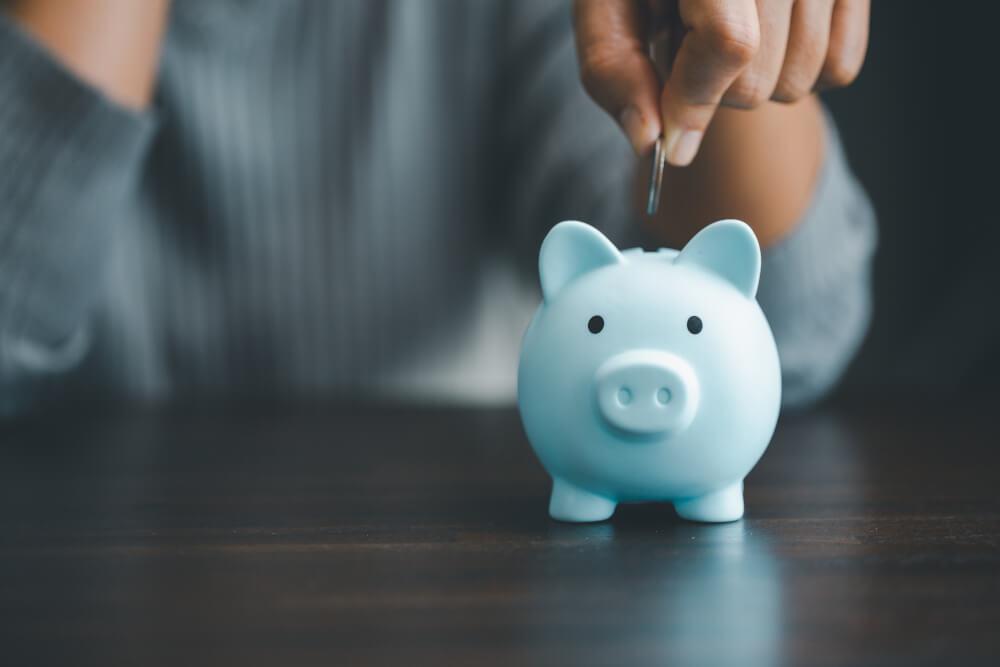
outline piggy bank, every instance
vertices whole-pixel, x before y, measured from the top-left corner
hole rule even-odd
[[[781,384],[779,361],[773,335],[756,298],[761,262],[759,243],[750,228],[739,220],[723,220],[705,227],[680,251],[668,249],[647,252],[640,248],[619,251],[604,235],[585,223],[569,220],[553,227],[541,246],[539,264],[543,300],[524,335],[518,372],[518,403],[526,435],[553,481],[549,512],[554,519],[575,522],[601,521],[611,516],[619,502],[670,501],[681,518],[706,522],[732,521],[743,517],[743,479],[763,454],[773,434],[780,408]]]

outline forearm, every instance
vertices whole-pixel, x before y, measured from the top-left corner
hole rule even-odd
[[[789,406],[802,406],[821,398],[838,380],[864,338],[871,314],[871,269],[877,238],[875,212],[862,186],[851,173],[833,119],[824,117],[824,157],[810,201],[800,220],[786,236],[764,251],[758,300],[768,318],[777,343],[783,371],[783,402]]]
[[[697,231],[712,221],[723,218],[738,218],[750,224],[764,247],[771,246],[791,231],[802,218],[812,199],[823,158],[825,129],[822,109],[814,96],[792,105],[769,103],[751,111],[720,108],[707,132],[697,157],[690,166],[681,168],[666,166],[660,210],[653,223],[655,236],[667,246],[680,247]],[[640,188],[645,190],[645,181],[640,179]]]
[[[169,0],[14,0],[6,4],[6,10],[17,23],[43,45],[69,70],[119,104],[135,109],[142,109],[148,105],[153,87],[166,20]]]

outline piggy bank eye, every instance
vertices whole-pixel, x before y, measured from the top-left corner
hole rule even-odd
[[[687,327],[688,331],[692,334],[697,334],[701,332],[703,327],[702,320],[697,316],[691,316],[687,321]]]
[[[588,322],[588,329],[591,333],[596,334],[600,333],[604,327],[604,319],[599,315],[593,315]]]

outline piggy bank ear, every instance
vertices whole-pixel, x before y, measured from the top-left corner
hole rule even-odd
[[[742,221],[731,219],[718,221],[704,228],[691,239],[676,258],[676,263],[697,265],[714,273],[729,282],[748,297],[755,297],[759,281],[761,262],[760,248],[756,237],[750,227]]]
[[[570,282],[577,277],[600,267],[623,262],[624,258],[612,242],[590,225],[577,221],[564,221],[553,227],[542,242],[539,258],[539,268],[542,290],[545,301],[550,301]]]

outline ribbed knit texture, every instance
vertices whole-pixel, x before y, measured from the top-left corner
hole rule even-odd
[[[0,17],[0,410],[15,410],[39,388],[58,394],[143,397],[399,395],[466,400],[511,400],[518,340],[537,299],[534,268],[538,243],[551,224],[570,217],[595,223],[620,242],[631,224],[627,203],[633,158],[620,132],[585,95],[578,82],[568,8],[562,2],[472,3],[459,0],[433,1],[175,1],[152,112],[141,116],[123,111],[71,75],[8,20]],[[873,222],[863,194],[851,178],[837,149],[833,150],[810,218],[765,263],[762,296],[791,375],[806,398],[831,382],[863,333]],[[838,260],[822,250],[832,242],[847,250]],[[823,341],[810,355],[802,336]]]

